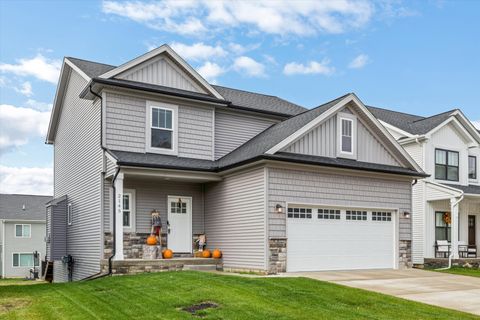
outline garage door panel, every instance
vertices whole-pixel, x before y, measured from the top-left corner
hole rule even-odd
[[[318,219],[314,213],[311,219],[299,219],[287,218],[287,235],[288,239],[287,252],[287,271],[345,270],[354,269],[394,268],[394,218],[390,221],[372,221],[371,211],[369,212],[367,221],[347,221],[343,213],[340,220],[326,220]]]

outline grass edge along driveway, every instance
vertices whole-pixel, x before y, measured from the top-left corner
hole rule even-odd
[[[473,315],[436,307],[363,290],[305,278],[272,278],[258,277],[252,278],[188,271],[108,277],[91,281],[61,284],[41,284],[29,286],[15,285],[0,286],[0,319],[105,319],[110,318],[127,319],[198,319],[198,315],[206,319],[367,319],[480,319]],[[200,311],[194,316],[180,309],[184,307],[206,301],[217,303],[219,307]]]

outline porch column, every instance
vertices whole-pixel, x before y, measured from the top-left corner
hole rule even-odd
[[[458,247],[459,225],[459,200],[456,199],[458,198],[452,198],[450,199],[451,207],[451,254],[453,255],[452,259],[457,259],[459,258]]]
[[[123,249],[123,187],[124,175],[121,171],[117,176],[114,184],[115,190],[115,224],[113,227],[115,230],[115,242],[116,246],[114,260],[124,260]]]

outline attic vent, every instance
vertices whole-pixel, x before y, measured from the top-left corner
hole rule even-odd
[[[25,204],[23,204],[22,209],[24,212],[26,209],[26,208]]]

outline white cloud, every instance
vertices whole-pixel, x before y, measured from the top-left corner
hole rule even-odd
[[[323,59],[321,62],[311,61],[307,64],[303,64],[295,62],[288,63],[284,66],[283,73],[287,75],[304,74],[315,74],[330,75],[335,72],[335,68],[329,65],[330,63],[329,59]]]
[[[200,75],[206,79],[211,82],[213,81],[214,82],[217,77],[224,73],[225,73],[226,70],[217,64],[209,61],[207,61],[200,67],[197,70]]]
[[[53,195],[53,168],[44,168],[34,167],[30,168],[24,167],[11,167],[0,165],[0,193],[14,193],[25,194],[48,195]]]
[[[218,45],[214,46],[207,45],[202,42],[191,44],[193,45],[187,45],[182,43],[174,42],[170,45],[183,59],[196,61],[205,60],[215,58],[223,57],[227,55],[227,51],[222,48],[222,47]]]
[[[57,83],[61,67],[61,61],[49,59],[40,54],[37,55],[37,56],[31,59],[19,59],[16,64],[12,64],[0,63],[0,72],[7,73],[11,73],[22,76],[32,76],[38,79],[49,82],[55,84]]]
[[[155,29],[175,33],[202,36],[206,32],[235,27],[239,28],[246,27],[252,32],[260,32],[279,35],[295,35],[306,36],[321,33],[341,33],[348,30],[362,27],[370,21],[375,10],[374,6],[369,0],[303,1],[285,0],[233,1],[225,0],[211,1],[207,0],[197,1],[186,1],[165,0],[154,2],[126,1],[104,1],[102,7],[104,13],[127,18]]]
[[[236,58],[233,65],[233,69],[240,73],[245,74],[248,76],[255,77],[261,77],[265,76],[265,66],[262,64],[249,57],[245,56],[241,56],[241,57]]]
[[[256,49],[260,47],[260,43],[249,44],[247,45],[242,45],[238,43],[236,43],[231,42],[228,46],[231,52],[237,55],[241,55],[249,51],[255,50]]]
[[[477,121],[471,121],[474,126],[479,130],[480,130],[480,120],[475,120]]]
[[[25,102],[25,106],[26,106],[32,109],[40,111],[50,111],[52,108],[53,104],[51,103],[40,102],[33,99],[29,99]]]
[[[369,58],[368,56],[364,54],[361,54],[356,57],[349,63],[348,67],[354,69],[358,69],[363,68],[368,62],[369,64]]]
[[[14,89],[19,93],[20,93],[28,97],[29,97],[32,95],[33,95],[32,87],[30,82],[27,81],[23,83],[20,88],[15,87]]]
[[[44,137],[46,134],[50,117],[50,111],[40,111],[26,108],[3,104],[0,107],[0,154],[19,146],[27,144],[31,138],[40,137]]]

